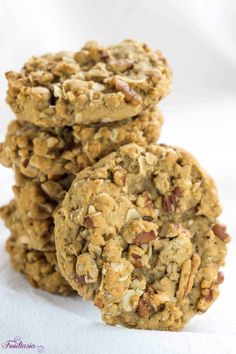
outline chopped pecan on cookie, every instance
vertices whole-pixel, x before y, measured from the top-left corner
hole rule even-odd
[[[17,169],[23,175],[35,181],[43,183],[47,182],[44,188],[46,192],[56,188],[61,188],[56,183],[58,179],[62,179],[66,175],[74,176],[75,174],[121,146],[130,143],[136,143],[144,147],[148,143],[154,143],[158,139],[163,121],[162,114],[158,108],[152,108],[133,118],[125,119],[120,122],[97,124],[92,124],[88,126],[80,124],[76,124],[71,127],[55,128],[41,128],[27,122],[13,121],[9,124],[7,134],[5,140],[1,145],[0,156],[0,161],[3,165]],[[123,183],[125,176],[122,175],[122,167],[116,174],[117,183]],[[62,191],[58,190],[59,197]],[[50,185],[47,181],[50,180]]]
[[[219,294],[219,284],[223,282],[223,276],[219,269],[223,266],[226,253],[226,243],[230,240],[225,226],[219,224],[218,220],[221,210],[214,182],[199,165],[192,155],[182,149],[165,145],[151,145],[147,147],[140,147],[135,144],[130,144],[121,147],[92,166],[86,168],[77,175],[55,216],[55,232],[58,261],[61,272],[73,288],[83,297],[92,299],[101,310],[104,321],[109,324],[145,329],[178,330],[194,315],[207,310]]]
[[[18,73],[11,71],[6,73],[8,84],[7,102],[19,120],[26,121],[45,127],[56,127],[71,126],[78,123],[89,124],[97,122],[109,122],[122,120],[137,115],[147,108],[152,106],[164,97],[169,94],[171,87],[172,74],[166,60],[160,51],[153,52],[147,45],[131,40],[125,40],[121,43],[105,48],[95,42],[87,42],[81,50],[75,53],[69,52],[62,52],[54,54],[47,54],[37,57],[32,57]]]

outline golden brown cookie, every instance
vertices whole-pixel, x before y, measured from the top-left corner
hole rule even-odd
[[[129,142],[138,142],[141,146],[153,142],[158,138],[163,119],[159,109],[153,109],[144,112],[137,117],[118,122],[107,124],[95,124],[88,126],[76,125],[72,127],[56,128],[41,128],[29,123],[22,123],[18,121],[14,121],[9,125],[8,132],[5,142],[2,145],[0,156],[0,160],[4,165],[15,168],[16,184],[13,188],[16,198],[18,206],[18,210],[23,216],[27,223],[32,219],[33,226],[40,225],[40,220],[42,220],[42,224],[53,222],[45,220],[52,218],[55,209],[62,200],[66,192],[69,188],[76,172],[93,163],[103,156],[116,149],[120,146]]]
[[[152,106],[169,93],[171,85],[171,73],[166,60],[160,51],[154,52],[145,44],[130,40],[126,40],[118,44],[105,48],[95,42],[89,42],[77,53],[63,52],[52,54],[48,54],[38,57],[32,57],[23,67],[20,72],[8,72],[6,76],[9,82],[7,97],[7,101],[19,120],[28,121],[40,126],[49,127],[62,127],[66,125],[70,126],[78,123],[89,124],[96,122],[109,122],[121,120],[137,115],[147,108]]]
[[[217,219],[221,211],[214,182],[199,165],[192,155],[182,149],[165,145],[153,145],[143,148],[133,144],[129,144],[99,161],[95,165],[88,167],[78,174],[55,217],[55,230],[58,265],[65,278],[76,291],[85,298],[93,298],[95,303],[101,309],[104,322],[113,325],[119,324],[130,327],[147,329],[178,330],[196,313],[205,312],[219,295],[218,285],[224,278],[219,268],[225,264],[226,244],[230,239],[225,226],[220,224]]]
[[[102,124],[92,124],[88,126],[77,124],[72,127],[56,128],[41,128],[29,123],[17,121],[12,121],[9,125],[5,141],[0,147],[0,162],[6,166],[16,168],[23,175],[35,180],[43,182],[50,179],[52,181],[43,187],[51,190],[54,188],[56,193],[60,194],[60,186],[54,185],[59,178],[62,179],[66,175],[73,175],[85,167],[94,163],[98,160],[111,152],[116,150],[119,146],[133,142],[143,146],[150,143],[156,142],[159,136],[163,120],[160,110],[155,107],[133,118],[126,119],[121,122]]]
[[[61,295],[68,295],[73,293],[73,290],[61,275],[57,265],[56,257],[55,252],[51,251],[46,252],[40,251],[30,248],[24,243],[22,243],[19,237],[12,235],[7,241],[6,245],[6,249],[9,254],[11,263],[15,270],[19,271],[25,274],[28,280],[32,286],[49,292]]]
[[[9,229],[12,235],[7,241],[6,245],[6,249],[10,256],[11,263],[16,270],[25,274],[28,280],[33,286],[49,292],[64,295],[68,295],[74,291],[72,289],[62,276],[58,268],[56,260],[55,251],[54,228],[53,219],[41,220],[34,220],[26,216],[22,216],[19,211],[17,205],[16,200],[12,200],[9,204],[1,208],[0,209],[0,215]]]
[[[34,249],[47,252],[48,251],[55,251],[54,223],[53,218],[41,219],[43,218],[33,219],[22,212],[22,208],[20,208],[19,201],[15,199],[6,205],[0,208],[0,217],[3,219],[6,226],[15,237],[16,235],[19,243],[26,245],[30,249]]]

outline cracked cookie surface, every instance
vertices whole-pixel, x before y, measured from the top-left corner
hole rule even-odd
[[[182,149],[165,145],[154,145],[144,148],[129,144],[80,172],[75,179],[55,217],[55,231],[58,265],[65,278],[78,293],[85,298],[91,298],[101,310],[104,321],[112,326],[117,324],[135,328],[169,330],[179,330],[194,314],[205,312],[219,295],[218,286],[224,280],[219,268],[224,265],[224,260],[226,253],[226,244],[230,239],[224,225],[219,224],[217,218],[221,211],[214,182],[199,165],[192,155]]]
[[[32,57],[23,67],[20,72],[9,71],[6,75],[8,82],[7,102],[19,120],[28,121],[40,126],[49,127],[61,127],[78,123],[88,124],[96,122],[107,122],[120,120],[135,116],[147,108],[153,105],[169,93],[171,84],[171,73],[166,60],[160,51],[154,52],[146,45],[132,40],[126,40],[118,44],[104,48],[96,42],[89,42],[78,52],[62,52],[54,54],[48,54],[38,57]]]

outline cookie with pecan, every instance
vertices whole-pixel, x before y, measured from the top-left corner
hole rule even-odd
[[[45,127],[57,127],[70,126],[76,124],[90,124],[96,122],[109,122],[122,120],[137,115],[147,108],[153,105],[169,93],[171,85],[171,72],[166,60],[160,51],[154,52],[145,44],[130,40],[125,40],[119,44],[111,46],[103,47],[95,42],[87,42],[79,52],[62,52],[54,54],[48,54],[38,57],[32,57],[19,72],[9,71],[6,75],[8,82],[7,102],[19,120],[31,122],[37,125]]]
[[[221,211],[214,182],[199,165],[192,155],[182,149],[165,145],[154,145],[144,148],[131,143],[104,158],[94,165],[85,169],[76,176],[55,217],[55,233],[58,263],[61,272],[73,288],[84,298],[91,298],[101,310],[104,321],[112,326],[117,324],[135,328],[169,330],[179,330],[194,314],[205,312],[217,297],[219,284],[223,279],[220,269],[224,264],[226,245],[230,238],[225,227],[219,224],[218,217]]]
[[[0,147],[0,162],[7,167],[12,167],[23,175],[35,181],[42,182],[46,192],[53,193],[57,196],[60,196],[64,189],[56,182],[66,176],[73,176],[85,167],[94,163],[103,157],[121,146],[132,142],[142,146],[154,142],[158,139],[163,122],[162,114],[158,108],[151,108],[132,118],[125,119],[119,122],[99,124],[92,124],[88,126],[80,124],[76,124],[71,127],[55,128],[42,128],[30,123],[17,121],[13,121],[9,124],[7,134],[5,140]]]
[[[31,248],[26,244],[21,242],[21,238],[15,235],[11,235],[6,244],[6,250],[9,254],[11,263],[14,269],[25,274],[28,280],[33,287],[39,288],[48,292],[60,295],[68,295],[73,293],[73,290],[70,286],[62,276],[58,268],[56,258],[55,251],[49,251],[45,252],[37,250]]]

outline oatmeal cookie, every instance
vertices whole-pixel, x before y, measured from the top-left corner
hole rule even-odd
[[[121,122],[102,124],[92,124],[88,126],[76,124],[72,127],[56,128],[41,128],[27,122],[13,121],[9,124],[7,135],[5,141],[0,146],[0,161],[4,166],[17,168],[22,175],[42,182],[50,180],[44,188],[60,194],[61,188],[56,181],[66,175],[73,175],[81,170],[85,167],[94,163],[101,158],[113,151],[117,150],[118,147],[132,142],[142,146],[154,142],[158,139],[163,121],[162,115],[159,109],[155,108],[150,109],[133,118],[126,119]]]
[[[26,216],[26,217],[38,222],[46,220],[52,218],[56,208],[62,201],[66,192],[69,188],[73,180],[70,177],[69,182],[71,183],[62,184],[60,180],[55,182],[50,180],[42,183],[33,181],[29,179],[24,180],[24,182],[13,186],[13,190],[16,198],[18,209],[21,215]]]
[[[19,243],[26,245],[29,249],[33,249],[41,251],[55,251],[54,223],[53,218],[41,219],[33,219],[29,217],[25,214],[20,211],[19,205],[19,201],[15,199],[8,204],[0,208],[0,216],[3,220],[6,226],[10,231],[13,235],[17,237]]]
[[[226,253],[226,244],[230,239],[225,226],[220,224],[217,219],[221,211],[214,182],[199,165],[192,155],[182,149],[165,145],[153,145],[143,148],[133,144],[129,144],[110,154],[91,167],[88,167],[78,174],[55,217],[55,233],[58,265],[65,278],[78,293],[85,298],[92,298],[97,306],[101,309],[104,321],[109,324],[145,329],[178,330],[195,314],[205,312],[219,295],[218,285],[223,281],[223,276],[219,269],[223,266]]]
[[[32,218],[32,224],[40,224],[40,220],[44,220],[52,218],[54,211],[57,206],[63,199],[66,192],[69,188],[71,184],[75,174],[86,166],[95,162],[98,158],[103,156],[116,149],[120,146],[128,142],[137,142],[141,145],[153,142],[157,139],[163,119],[159,110],[153,108],[149,111],[144,112],[137,117],[128,119],[123,122],[117,122],[108,124],[87,126],[76,125],[72,127],[56,128],[40,128],[30,123],[22,123],[18,121],[14,121],[9,125],[8,132],[6,139],[2,146],[0,157],[1,162],[6,166],[15,168],[16,184],[13,188],[17,201],[18,209],[27,221]]]
[[[126,40],[118,44],[105,48],[95,42],[89,42],[78,52],[62,52],[54,54],[48,54],[38,57],[32,57],[23,67],[20,72],[9,71],[6,75],[8,82],[7,102],[19,120],[28,121],[40,126],[49,127],[62,127],[66,125],[70,126],[76,123],[90,124],[96,122],[108,122],[122,120],[137,115],[147,108],[153,105],[169,93],[171,85],[171,73],[166,60],[160,51],[154,52],[146,45],[132,40]]]
[[[14,269],[21,272],[25,274],[28,280],[32,286],[49,292],[61,295],[68,295],[73,293],[73,290],[70,286],[62,276],[58,268],[56,258],[55,252],[51,251],[46,252],[40,251],[30,248],[26,244],[21,242],[21,240],[18,236],[12,235],[7,241],[6,245],[6,249],[9,254],[11,263]]]
[[[6,245],[6,249],[10,256],[11,263],[16,270],[25,274],[28,280],[33,286],[49,292],[63,295],[67,295],[73,292],[72,289],[62,276],[57,265],[55,251],[54,226],[53,219],[42,220],[32,219],[20,213],[16,200],[12,200],[9,204],[1,208],[0,209],[0,215],[9,229],[12,235],[7,241]]]

